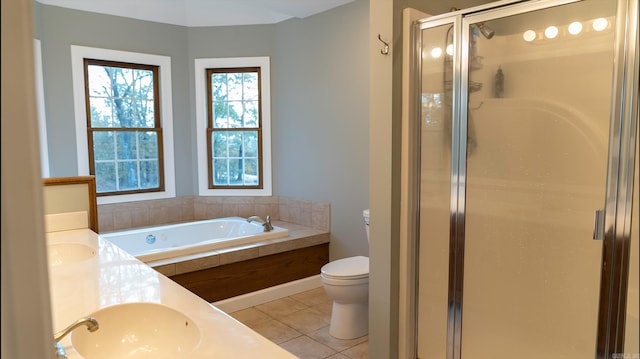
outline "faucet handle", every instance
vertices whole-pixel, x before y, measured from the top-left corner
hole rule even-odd
[[[273,230],[273,227],[271,223],[271,219],[269,215],[268,216],[267,214],[266,219],[264,224],[265,232],[269,232],[269,231]]]

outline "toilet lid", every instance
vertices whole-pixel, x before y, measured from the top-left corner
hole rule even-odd
[[[367,277],[369,273],[369,257],[357,256],[336,260],[324,265],[321,269],[321,274],[327,277],[333,277],[345,279],[353,279]]]

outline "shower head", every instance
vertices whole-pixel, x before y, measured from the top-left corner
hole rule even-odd
[[[475,24],[475,25],[483,36],[487,39],[491,39],[493,37],[495,33],[493,29],[492,29],[487,25],[483,22],[482,22]]]

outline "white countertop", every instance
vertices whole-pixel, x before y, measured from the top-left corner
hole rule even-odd
[[[235,359],[250,358],[297,358],[291,354],[252,330],[230,316],[169,279],[88,229],[79,229],[47,233],[48,244],[61,243],[82,243],[98,249],[97,256],[79,262],[50,266],[49,270],[54,333],[62,330],[78,319],[102,308],[124,303],[139,302],[149,302],[163,304],[179,311],[191,318],[200,330],[200,342],[188,358],[231,358]],[[73,332],[61,341],[69,359],[82,358],[80,354],[76,352],[71,343]],[[74,330],[87,330],[83,326]]]

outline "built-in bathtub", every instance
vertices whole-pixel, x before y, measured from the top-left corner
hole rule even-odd
[[[288,230],[274,225],[272,230],[265,231],[263,225],[257,221],[249,222],[244,218],[238,217],[222,218],[198,221],[121,231],[99,234],[105,239],[111,242],[143,262],[148,263],[171,258],[175,258],[250,244],[273,239],[288,237]]]
[[[240,295],[318,275],[321,267],[329,261],[329,248],[330,236],[328,231],[276,220],[273,221],[273,230],[265,233],[262,225],[256,222],[248,223],[245,218],[237,217],[223,218],[100,233],[102,238],[113,243],[125,251],[194,293],[209,302],[215,302]],[[216,233],[224,231],[223,238],[213,239]]]

